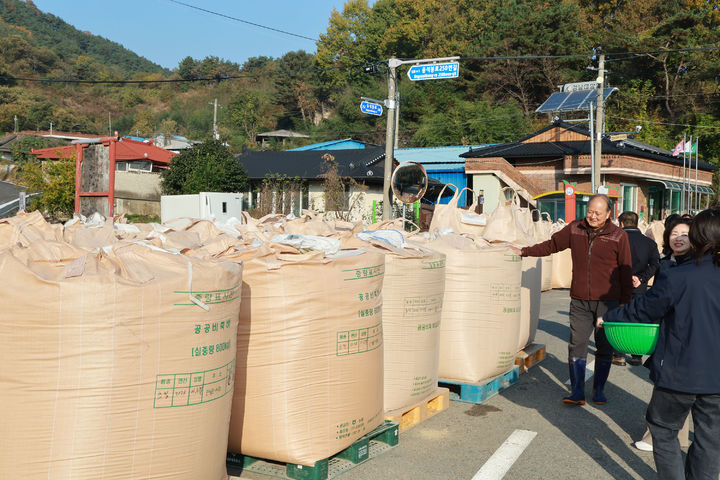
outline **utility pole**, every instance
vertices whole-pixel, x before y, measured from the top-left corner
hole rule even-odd
[[[14,133],[17,133],[18,131],[18,119],[17,115],[14,115]]]
[[[214,99],[213,120],[213,137],[216,141],[217,140],[219,139],[219,135],[217,127],[217,109],[218,107],[217,98]]]
[[[49,122],[50,128],[50,135],[54,134],[53,133],[53,122]]]
[[[595,119],[594,158],[592,177],[592,183],[594,189],[592,193],[595,194],[601,185],[601,176],[600,174],[602,162],[602,138],[604,122],[604,94],[605,72],[604,66],[605,60],[605,55],[601,53],[599,56],[597,83],[598,83],[597,108],[597,114]]]
[[[394,149],[397,149],[399,145],[399,126],[400,110],[399,112],[400,106],[400,95],[399,88],[396,92],[395,118],[394,144]]]
[[[383,199],[383,220],[390,220],[392,207],[390,190],[392,170],[392,166],[394,155],[395,117],[396,95],[397,71],[397,67],[402,64],[397,58],[393,57],[388,60],[388,99],[386,104],[387,112],[386,143],[384,166]]]

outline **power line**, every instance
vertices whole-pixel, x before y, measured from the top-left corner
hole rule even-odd
[[[224,14],[189,4],[176,0],[167,0],[173,3],[210,14],[246,24],[260,28],[284,34],[316,42],[318,39],[309,37],[304,35],[297,34],[287,31],[263,25]]]
[[[665,122],[655,121],[644,119],[637,119],[615,116],[607,115],[608,118],[612,118],[620,120],[635,122],[643,122],[662,125],[687,127],[694,128],[702,128],[707,129],[720,130],[720,127],[706,126],[700,125],[686,124]]]

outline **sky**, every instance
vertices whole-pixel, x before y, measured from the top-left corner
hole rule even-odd
[[[186,55],[198,59],[214,56],[241,64],[251,57],[262,56],[279,57],[290,51],[301,50],[314,53],[317,47],[313,41],[268,30],[196,10],[168,0],[33,0],[34,4],[43,12],[55,15],[78,29],[112,40],[162,66],[172,70]],[[328,21],[333,8],[342,11],[344,0],[178,0],[184,3],[240,19],[316,39],[327,30]]]

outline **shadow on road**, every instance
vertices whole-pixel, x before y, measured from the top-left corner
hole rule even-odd
[[[646,402],[612,384],[612,370],[606,391],[609,401],[608,405],[600,406],[589,404],[581,407],[564,405],[561,400],[567,393],[567,389],[557,383],[556,378],[564,382],[568,377],[568,369],[566,361],[550,355],[541,364],[543,368],[535,367],[522,376],[518,385],[505,391],[502,395],[508,400],[521,406],[535,410],[550,423],[556,427],[610,475],[613,479],[635,478],[650,479],[656,476],[655,472],[630,444],[627,438],[620,438],[593,410],[602,408],[621,428],[632,430],[628,433],[631,438],[640,438],[645,423],[640,420],[646,408]],[[592,385],[592,379],[586,383],[586,394],[590,400]],[[632,471],[634,475],[627,471],[625,466],[617,462],[616,458],[621,459]],[[577,479],[585,476],[583,472],[577,471]],[[534,394],[528,395],[531,390]]]

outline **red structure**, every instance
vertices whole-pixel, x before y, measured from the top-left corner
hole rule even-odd
[[[154,168],[167,168],[172,158],[176,154],[151,144],[132,140],[115,136],[95,139],[90,139],[72,145],[33,150],[32,153],[42,160],[72,159],[74,155],[76,168],[75,181],[75,212],[81,212],[82,198],[106,197],[108,204],[108,217],[113,215],[115,195],[115,174],[117,162],[138,161],[147,161],[152,162]],[[88,168],[83,171],[83,167],[92,167],[83,163],[86,151],[90,147],[101,145],[108,149],[108,171],[95,172],[96,176],[103,177],[107,176],[107,188],[99,191],[83,190],[83,178],[88,178]]]

